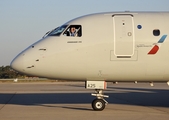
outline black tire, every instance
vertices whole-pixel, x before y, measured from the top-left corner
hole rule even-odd
[[[102,99],[94,99],[92,103],[92,106],[93,110],[98,111],[102,111],[105,107],[105,101]]]

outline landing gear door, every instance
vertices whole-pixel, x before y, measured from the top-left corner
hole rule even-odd
[[[114,42],[114,55],[118,57],[123,56],[121,57],[126,56],[130,56],[130,57],[134,55],[134,46],[135,42],[134,37],[134,26],[133,15],[127,14],[119,14],[111,16],[113,17],[113,26]]]

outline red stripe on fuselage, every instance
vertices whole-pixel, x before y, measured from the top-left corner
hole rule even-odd
[[[155,45],[149,52],[148,54],[156,54],[159,49],[159,46],[157,45]]]

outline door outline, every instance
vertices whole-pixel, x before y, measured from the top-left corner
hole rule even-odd
[[[114,55],[118,57],[123,57],[124,55],[124,57],[128,56],[132,56],[134,55],[135,47],[135,38],[134,25],[134,21],[133,17],[135,17],[131,14],[114,14],[113,16],[112,14],[113,20],[113,27],[114,41]],[[120,17],[120,20],[125,21],[126,18],[132,21],[127,22],[128,25],[128,23],[132,25],[131,26],[130,28],[133,30],[125,32],[126,36],[127,34],[129,38],[130,37],[132,36],[132,41],[131,43],[133,44],[129,44],[132,48],[130,49],[129,47],[124,48],[124,51],[129,49],[126,48],[128,48],[132,51],[131,52],[130,54],[126,53],[125,55],[125,53],[123,54],[119,53],[121,54],[116,53],[117,51],[116,52],[117,48],[116,49],[117,45],[116,47],[117,43],[118,42],[119,42],[117,38],[116,40],[116,35],[118,35],[118,31],[115,31],[119,29],[115,27],[118,25],[117,24],[116,19],[117,21],[117,17],[119,19]],[[125,25],[125,22],[122,24]],[[122,31],[121,32],[122,34]]]

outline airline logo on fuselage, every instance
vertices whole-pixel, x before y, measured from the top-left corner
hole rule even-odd
[[[157,53],[161,45],[165,40],[167,36],[168,35],[163,35],[160,39],[153,47],[148,53],[149,55],[153,55]]]

